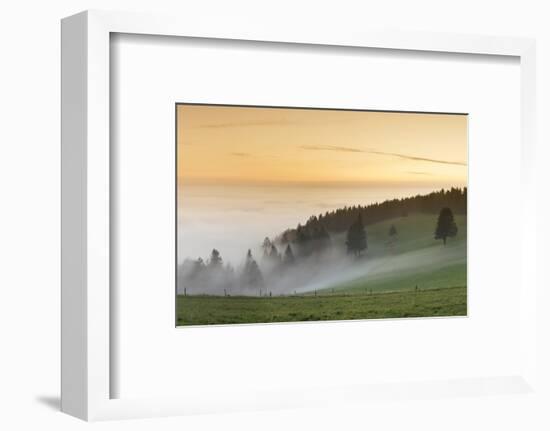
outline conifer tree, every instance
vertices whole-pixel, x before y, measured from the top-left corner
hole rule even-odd
[[[361,255],[362,252],[367,249],[367,241],[366,234],[362,218],[360,213],[357,219],[349,228],[347,234],[347,240],[346,242],[348,253],[352,253],[357,256]]]
[[[446,207],[441,210],[437,222],[434,238],[437,239],[442,239],[445,246],[448,237],[455,237],[458,230],[456,224],[454,220],[454,216],[450,208]]]
[[[193,264],[193,277],[199,274],[205,269],[205,265],[203,260],[200,256]]]
[[[267,257],[269,255],[271,248],[272,244],[271,240],[267,237],[265,237],[262,244],[263,253],[263,257]]]
[[[264,283],[263,277],[259,267],[253,257],[250,248],[247,253],[245,264],[242,274],[242,281],[244,286],[248,287],[252,287],[259,288],[263,287]]]
[[[298,251],[301,256],[309,256],[311,253],[311,242],[312,238],[307,228],[299,224],[296,230],[296,237],[295,242],[298,247]]]
[[[283,261],[285,265],[293,265],[295,262],[295,258],[290,245],[288,243],[284,253]]]
[[[210,256],[209,265],[210,268],[221,268],[222,266],[222,259],[220,253],[217,249],[213,249]]]
[[[271,263],[276,265],[280,263],[281,259],[275,244],[271,244],[271,249],[269,253],[269,259]]]

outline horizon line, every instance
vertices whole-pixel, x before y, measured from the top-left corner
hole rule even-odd
[[[231,178],[177,178],[177,186],[213,186],[249,186],[253,187],[262,186],[271,187],[275,186],[288,187],[296,186],[319,187],[382,187],[401,188],[434,187],[434,189],[449,188],[467,188],[468,184],[460,181],[408,181],[404,182],[400,181],[388,181],[334,180],[261,180],[255,181]]]

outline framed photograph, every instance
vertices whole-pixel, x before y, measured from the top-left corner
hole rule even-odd
[[[507,394],[537,395],[542,388],[535,344],[544,333],[537,325],[536,237],[531,235],[536,215],[534,176],[535,47],[531,39],[336,29],[324,31],[263,26],[204,25],[188,17],[174,18],[141,14],[88,11],[62,20],[62,411],[83,419],[96,420],[332,405],[337,402],[400,401]]]
[[[290,322],[467,315],[467,114],[345,110],[312,108],[176,104],[177,151],[177,325],[193,325]]]

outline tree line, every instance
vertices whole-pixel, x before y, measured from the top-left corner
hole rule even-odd
[[[286,271],[294,267],[296,260],[290,244],[286,246],[283,253],[279,253],[276,245],[267,238],[263,242],[264,253],[261,261],[263,271],[250,250],[247,251],[244,264],[236,271],[230,263],[224,264],[220,253],[217,249],[213,249],[209,258],[205,262],[200,256],[197,260],[187,259],[178,267],[178,293],[183,294],[200,292],[204,293],[209,289],[219,293],[223,291],[224,295],[230,295],[237,287],[240,292],[245,291],[262,294],[262,288],[265,295],[272,295],[267,289],[269,278],[281,275]],[[187,286],[192,289],[188,293]]]
[[[425,195],[418,195],[406,198],[387,200],[380,203],[376,203],[365,206],[348,206],[311,217],[304,224],[300,224],[295,228],[287,229],[277,237],[277,241],[284,244],[293,242],[304,243],[305,237],[318,238],[326,233],[338,233],[345,232],[360,216],[365,226],[400,217],[406,217],[410,213],[417,213],[438,214],[442,208],[448,208],[455,214],[467,214],[467,188],[452,188],[446,190],[442,189]]]

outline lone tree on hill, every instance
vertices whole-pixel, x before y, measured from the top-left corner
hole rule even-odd
[[[451,208],[445,208],[441,209],[438,219],[435,232],[435,239],[442,239],[445,246],[448,237],[455,237],[458,231]]]
[[[393,253],[393,248],[394,246],[397,241],[397,230],[394,224],[393,223],[390,227],[389,232],[388,230],[389,239],[387,243]]]
[[[367,241],[366,234],[364,226],[360,213],[357,219],[349,228],[347,234],[347,238],[346,242],[347,248],[348,253],[352,253],[356,256],[360,256],[363,251],[367,249]]]

